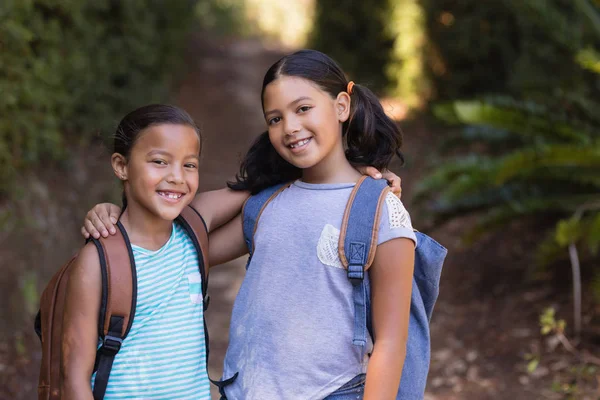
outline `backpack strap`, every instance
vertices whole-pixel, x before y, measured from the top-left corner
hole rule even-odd
[[[209,246],[208,230],[205,222],[200,213],[191,206],[187,206],[182,211],[180,215],[176,220],[182,225],[192,240],[197,251],[199,259],[199,268],[202,279],[202,292],[204,304],[204,311],[208,308],[209,299],[207,295],[208,275],[209,266],[208,259],[208,244]]]
[[[249,251],[249,258],[246,268],[248,268],[253,252],[254,246],[254,237],[257,227],[257,223],[262,213],[271,200],[278,196],[277,195],[290,186],[293,182],[289,182],[270,187],[248,198],[245,202],[242,209],[243,223],[243,235]]]
[[[203,302],[203,310],[206,311],[210,302],[210,298],[207,294],[209,265],[208,260],[208,255],[209,241],[207,225],[198,211],[191,206],[187,205],[182,211],[176,220],[182,225],[191,239],[198,254],[199,268],[201,278],[201,287]],[[204,313],[203,314],[203,321],[205,340],[205,345],[206,361],[208,366],[209,346],[209,334]]]
[[[359,346],[365,346],[367,342],[368,289],[364,279],[365,272],[369,269],[374,259],[377,246],[377,240],[381,205],[389,190],[386,180],[377,180],[364,176],[356,184],[350,195],[343,218],[341,229],[338,251],[342,265],[346,268],[348,277],[353,286],[353,295],[355,314],[353,344]]]
[[[135,263],[128,236],[122,224],[117,222],[117,234],[99,240],[93,239],[99,254],[102,278],[102,296],[98,327],[102,343],[97,352],[95,365],[96,375],[93,394],[95,400],[103,399],[114,359],[121,347],[123,341],[129,333],[135,313],[137,293],[137,279]]]

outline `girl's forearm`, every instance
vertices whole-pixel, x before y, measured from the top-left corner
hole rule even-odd
[[[400,344],[396,343],[384,343],[378,342],[375,346],[371,357],[369,361],[367,373],[364,400],[395,400],[397,394],[405,358],[406,354],[406,347],[405,343]]]
[[[235,191],[228,188],[199,193],[192,202],[192,206],[203,216],[207,225],[209,232],[225,224],[234,218],[238,214],[239,214],[244,203],[249,196],[249,192],[243,191]]]

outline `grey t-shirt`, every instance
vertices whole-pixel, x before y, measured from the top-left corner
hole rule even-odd
[[[354,184],[311,184],[297,181],[268,204],[260,218],[254,238],[254,254],[234,305],[230,328],[229,345],[225,359],[223,379],[227,379],[239,372],[238,379],[224,389],[229,400],[302,399],[322,399],[358,374],[365,373],[369,353],[372,349],[372,343],[363,348],[353,345],[353,332],[354,310],[351,284],[338,256],[339,235],[345,207]],[[380,216],[378,244],[400,237],[408,238],[416,242],[409,215],[399,199],[389,193]]]

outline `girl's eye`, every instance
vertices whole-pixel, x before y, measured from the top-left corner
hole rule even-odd
[[[167,164],[166,161],[158,159],[157,160],[153,160],[152,162],[159,165],[165,165]]]
[[[313,107],[307,106],[301,106],[298,110],[298,112],[303,113],[308,111]]]
[[[187,163],[189,164],[185,164],[186,169],[187,168],[191,168],[196,169],[197,167],[197,165],[192,163]]]
[[[267,125],[272,125],[276,123],[280,122],[281,118],[282,117],[274,117],[270,119],[269,119],[267,123],[269,124]]]

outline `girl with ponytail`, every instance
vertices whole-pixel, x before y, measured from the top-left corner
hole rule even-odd
[[[283,77],[293,80],[299,79],[316,88],[335,101],[341,93],[343,100],[339,107],[346,107],[344,120],[340,122],[341,143],[345,141],[345,154],[347,162],[353,167],[372,166],[380,170],[386,169],[395,154],[403,161],[401,152],[402,136],[398,127],[385,113],[378,99],[370,89],[348,80],[339,66],[328,55],[312,50],[302,50],[282,58],[269,69],[264,77],[261,96],[263,109],[269,128],[274,115],[276,124],[282,119],[274,114],[268,119],[266,114],[269,110],[265,109],[265,99],[267,88],[277,85],[279,79]],[[272,142],[269,129],[260,135],[246,155],[235,181],[229,184],[231,189],[248,190],[252,193],[256,193],[263,189],[280,183],[298,179],[302,176],[302,169],[278,152]]]
[[[354,322],[353,288],[338,256],[338,248],[342,218],[352,190],[361,175],[355,167],[372,166],[384,171],[394,156],[400,154],[402,139],[399,129],[385,113],[377,98],[368,88],[348,80],[342,70],[331,58],[317,51],[302,50],[282,58],[267,71],[262,86],[262,106],[267,128],[247,153],[235,182],[230,182],[230,188],[254,193],[283,182],[293,182],[264,207],[254,234],[254,248],[246,274],[234,305],[222,380],[218,383],[223,399],[395,399],[401,377],[406,351],[416,240],[407,211],[397,197],[389,194],[379,216],[377,248],[372,266],[369,270],[373,335],[378,339],[360,347],[353,344]],[[211,251],[211,256],[225,259],[248,252],[242,232],[242,216],[213,233],[215,240],[226,236],[229,240],[227,251]]]

